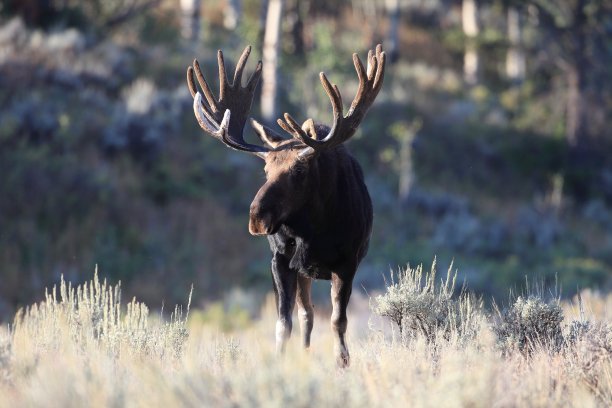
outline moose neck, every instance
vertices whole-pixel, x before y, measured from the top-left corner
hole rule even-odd
[[[344,146],[338,146],[328,151],[322,152],[316,159],[316,172],[315,179],[312,185],[313,190],[305,204],[304,209],[314,227],[318,229],[324,229],[326,225],[331,225],[330,220],[337,220],[345,217],[347,200],[352,199],[347,194],[347,188],[354,183],[354,177],[352,165],[352,158]]]

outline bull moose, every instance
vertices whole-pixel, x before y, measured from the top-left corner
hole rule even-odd
[[[366,69],[357,54],[353,54],[353,61],[359,80],[358,92],[345,116],[342,98],[337,86],[330,83],[324,73],[320,73],[320,80],[331,101],[333,112],[333,123],[331,128],[308,119],[301,126],[287,113],[277,122],[292,138],[284,138],[273,130],[251,119],[250,123],[264,145],[248,144],[243,137],[243,129],[250,111],[255,90],[261,76],[262,66],[261,60],[244,87],[242,77],[251,48],[247,46],[238,61],[232,83],[228,81],[222,52],[218,50],[218,62],[220,87],[219,98],[215,98],[196,60],[187,70],[187,82],[192,97],[195,116],[202,129],[232,149],[253,154],[265,161],[266,182],[258,191],[250,206],[249,231],[252,235],[266,235],[273,255],[271,267],[278,317],[276,325],[276,343],[278,352],[283,350],[292,330],[292,310],[297,299],[303,347],[309,348],[314,315],[310,292],[313,279],[331,280],[331,294],[332,308],[331,325],[334,336],[334,351],[339,366],[348,366],[350,359],[345,340],[347,324],[347,307],[351,293],[353,279],[360,262],[366,254],[371,233],[373,214],[371,201],[360,166],[342,144],[352,137],[381,89],[384,76],[385,54],[379,44],[374,52],[369,50]],[[196,78],[204,97],[196,88]]]

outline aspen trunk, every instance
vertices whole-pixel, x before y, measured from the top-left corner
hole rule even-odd
[[[262,91],[261,102],[262,115],[265,121],[272,122],[277,116],[277,110],[276,103],[278,83],[277,73],[278,59],[278,54],[280,39],[280,27],[283,5],[283,0],[269,0],[265,28],[263,51]]]
[[[566,109],[566,139],[569,145],[573,147],[588,142],[588,132],[586,120],[585,100],[584,93],[587,82],[588,62],[586,57],[587,53],[586,46],[587,42],[584,32],[588,23],[588,19],[585,10],[585,0],[578,0],[575,5],[574,12],[574,44],[573,51],[565,67],[568,88],[567,92]]]
[[[386,46],[389,57],[390,62],[392,63],[396,62],[399,57],[399,34],[400,12],[400,0],[386,0],[386,6],[389,17],[390,23]]]
[[[408,200],[410,194],[414,187],[416,180],[414,169],[413,156],[413,143],[423,125],[421,119],[415,119],[411,123],[401,130],[399,134],[397,135],[400,146],[400,153],[398,193],[398,197],[400,204],[405,204]]]
[[[233,30],[237,28],[241,15],[241,0],[227,0],[226,6],[224,10],[224,18],[223,23],[225,28],[229,30]]]
[[[305,52],[304,29],[304,23],[302,18],[304,7],[303,3],[299,0],[291,0],[287,6],[288,10],[285,14],[286,23],[289,28],[288,30],[291,37],[291,51],[294,56],[303,56]]]
[[[517,9],[513,7],[509,7],[507,11],[507,33],[510,46],[507,53],[506,62],[506,74],[509,79],[519,82],[523,80],[525,76],[526,64],[525,59],[525,55],[522,49],[522,39],[520,14]]]
[[[184,39],[192,41],[197,40],[199,33],[199,18],[200,14],[201,0],[180,0],[181,14],[181,34]]]
[[[400,203],[406,203],[415,182],[413,167],[412,148],[412,143],[414,139],[414,134],[407,134],[400,142],[400,164],[399,175],[398,196]]]
[[[478,6],[476,0],[463,0],[462,5],[462,26],[464,34],[467,38],[466,43],[466,47],[464,57],[464,77],[467,83],[474,84],[478,82],[479,64],[479,57],[477,47],[475,43],[475,39],[479,33],[478,16]]]
[[[584,74],[580,66],[574,64],[567,69],[567,77],[568,87],[566,105],[566,140],[570,146],[576,146],[581,138],[585,136],[585,118],[583,94]]]

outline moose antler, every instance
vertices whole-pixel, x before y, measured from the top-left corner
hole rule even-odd
[[[382,87],[386,57],[379,43],[374,53],[371,49],[368,53],[367,71],[356,53],[353,54],[353,62],[359,78],[359,87],[356,95],[347,114],[343,117],[343,104],[341,95],[337,86],[331,84],[324,73],[320,72],[320,79],[323,86],[330,99],[333,110],[333,124],[328,134],[321,140],[312,139],[305,130],[300,127],[290,114],[285,113],[284,120],[278,119],[278,124],[296,139],[302,141],[307,147],[299,154],[303,156],[329,149],[342,143],[352,137]],[[308,123],[312,124],[312,119],[308,119]]]
[[[228,82],[222,50],[218,51],[219,80],[220,86],[219,99],[216,100],[200,68],[198,61],[194,59],[193,66],[187,68],[187,82],[191,95],[194,99],[193,107],[196,118],[201,127],[204,131],[222,142],[229,147],[236,150],[248,152],[264,158],[269,149],[262,146],[250,144],[244,141],[243,134],[243,129],[251,108],[255,89],[261,76],[262,62],[258,62],[256,69],[249,79],[245,87],[242,87],[242,76],[246,63],[251,51],[251,46],[246,46],[238,61],[232,84]],[[205,103],[195,84],[194,74],[204,94],[206,101]]]

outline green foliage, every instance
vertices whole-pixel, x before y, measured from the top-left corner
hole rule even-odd
[[[208,324],[218,328],[224,332],[229,332],[246,329],[252,322],[250,313],[246,310],[238,306],[233,306],[227,307],[221,302],[215,302],[207,305],[203,312],[192,312],[192,321],[195,323]]]

